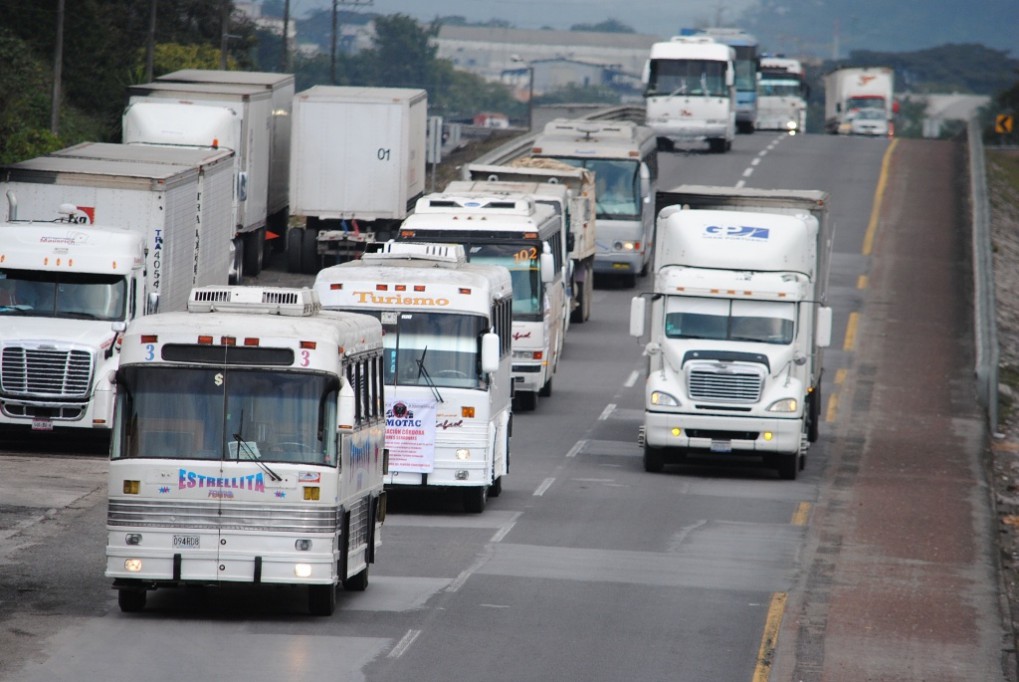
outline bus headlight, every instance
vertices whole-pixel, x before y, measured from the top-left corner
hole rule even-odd
[[[129,558],[124,561],[124,567],[126,571],[134,573],[141,572],[142,570],[142,560],[135,558]]]
[[[294,573],[296,577],[301,578],[307,578],[311,576],[312,572],[312,568],[310,564],[300,563],[294,565]]]
[[[771,404],[767,409],[768,412],[793,413],[797,411],[798,407],[798,401],[794,398],[788,398],[779,400]]]
[[[456,458],[461,461],[465,460],[469,460],[471,457],[471,452],[469,448],[460,448],[456,450]]]

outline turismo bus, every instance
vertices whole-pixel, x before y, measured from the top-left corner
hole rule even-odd
[[[488,496],[498,496],[509,467],[511,404],[512,288],[510,274],[504,267],[467,263],[463,245],[387,242],[376,252],[365,252],[360,259],[325,268],[316,277],[315,288],[325,308],[365,313],[380,319],[384,332],[383,382],[385,387],[386,442],[389,450],[389,471],[384,482],[390,490],[422,488],[457,491],[468,513],[483,512]]]
[[[314,615],[329,615],[335,610],[337,582],[350,591],[365,590],[385,515],[382,327],[370,316],[321,310],[313,289],[213,286],[193,289],[186,311],[140,317],[125,333],[116,377],[117,391],[108,480],[106,576],[113,579],[122,612],[141,611],[146,605],[147,592],[163,586],[296,585],[306,588],[308,610]]]
[[[533,157],[557,159],[572,166],[592,171],[595,175],[595,193],[596,211],[594,271],[598,275],[619,277],[630,286],[634,286],[638,275],[646,274],[651,258],[655,226],[654,203],[658,173],[658,148],[655,134],[650,128],[626,121],[591,121],[579,119],[556,119],[546,124],[541,134],[536,138],[531,151]]]
[[[528,195],[514,194],[475,195],[438,193],[419,198],[413,214],[405,219],[399,231],[399,240],[463,244],[468,262],[503,266],[509,270],[512,282],[512,366],[514,406],[522,411],[534,410],[539,396],[551,396],[554,378],[562,352],[568,312],[568,303],[565,283],[566,269],[562,219],[552,207],[538,202]]]
[[[653,44],[644,75],[647,125],[653,130],[662,149],[675,150],[676,145],[705,141],[712,153],[722,153],[730,149],[736,132],[736,103],[734,53],[731,48],[706,36],[677,36],[668,41]]]

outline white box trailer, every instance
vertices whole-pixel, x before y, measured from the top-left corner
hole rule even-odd
[[[3,167],[0,171],[0,194],[11,193],[17,202],[21,218],[40,221],[56,219],[65,210],[71,213],[70,220],[86,229],[88,225],[97,224],[130,229],[142,234],[145,240],[147,280],[150,292],[158,294],[160,310],[184,310],[193,285],[225,284],[230,247],[230,213],[226,209],[231,185],[232,157],[226,150],[218,151],[219,157],[196,160],[210,151],[192,153],[197,159],[179,164],[120,158],[90,158],[55,155],[39,157]]]
[[[239,282],[245,274],[255,277],[262,269],[268,206],[272,117],[272,93],[261,86],[194,83],[153,82],[128,87],[129,102],[123,116],[123,143],[179,147],[226,148],[235,151],[235,183],[233,198],[235,231],[234,244],[235,252],[234,281]]]
[[[293,74],[225,70],[183,69],[157,77],[156,82],[221,84],[260,87],[270,92],[272,105],[271,118],[269,174],[267,203],[268,223],[270,229],[285,230],[288,216],[292,105],[295,93],[295,78]]]
[[[894,100],[894,71],[888,67],[864,67],[839,69],[824,76],[825,98],[825,128],[828,133],[839,134],[882,136],[890,136],[894,134],[893,116],[897,111],[897,104]]]
[[[394,232],[425,190],[425,150],[428,94],[421,89],[358,87],[315,86],[294,96],[290,188],[291,227],[304,228],[288,232],[288,269],[292,272],[316,273],[325,254],[344,256],[352,247],[381,233]]]

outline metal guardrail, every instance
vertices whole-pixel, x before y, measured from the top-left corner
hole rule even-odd
[[[477,158],[473,163],[485,165],[504,165],[528,153],[541,131],[527,133],[508,142]],[[644,122],[645,110],[642,105],[619,105],[611,107],[597,109],[585,115],[568,117],[588,120]],[[469,179],[469,173],[464,169],[464,179]]]
[[[997,338],[995,289],[990,222],[989,198],[987,187],[985,157],[980,124],[976,116],[968,120],[967,129],[970,175],[974,293],[974,318],[976,351],[975,368],[978,396],[987,411],[989,428],[992,434],[997,432],[999,411],[998,406],[998,377],[999,351]]]

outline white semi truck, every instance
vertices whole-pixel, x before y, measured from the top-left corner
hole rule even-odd
[[[826,301],[833,232],[828,216],[828,193],[808,190],[765,190],[685,185],[658,194],[659,213],[653,287],[650,296],[632,299],[630,334],[641,338],[648,331],[644,422],[637,437],[644,450],[644,468],[651,472],[661,471],[664,465],[698,455],[714,459],[753,457],[776,469],[782,479],[794,479],[804,464],[808,446],[818,438],[821,411],[822,349],[830,343],[832,315]]]
[[[68,204],[59,220],[43,222],[19,221],[12,192],[7,220],[0,222],[0,426],[6,429],[46,431],[72,429],[108,431],[112,422],[114,395],[113,373],[117,365],[122,334],[131,320],[145,312],[147,301],[144,238],[139,230],[78,223],[79,208]]]
[[[157,297],[160,311],[184,310],[192,286],[227,283],[232,225],[230,206],[233,154],[227,150],[136,148],[125,144],[85,143],[50,154],[0,168],[0,194],[11,193],[19,205],[21,218],[43,221],[58,218],[61,207],[69,207],[73,214],[66,218],[87,230],[92,223],[134,230],[141,235],[145,243],[147,280],[150,292]]]
[[[245,275],[254,276],[262,270],[269,198],[273,94],[263,86],[195,83],[153,82],[128,87],[129,100],[122,119],[123,143],[210,149],[228,149],[234,151],[235,183],[231,197],[234,223],[232,281],[239,283]]]
[[[409,214],[425,188],[425,152],[428,94],[422,89],[359,87],[316,86],[297,94],[294,99],[290,183],[290,210],[292,219],[287,239],[288,271],[315,274],[328,256],[343,261],[363,251],[367,242],[386,240]]]
[[[498,496],[509,468],[512,382],[511,372],[512,292],[510,273],[503,267],[467,263],[462,245],[385,242],[377,252],[365,252],[360,259],[324,268],[316,276],[315,289],[325,308],[372,315],[382,321],[384,349],[382,382],[385,389],[386,440],[390,455],[386,485],[392,489],[451,490],[463,496],[464,509],[474,514],[484,510],[488,496]]]
[[[279,252],[285,250],[285,234],[288,218],[292,104],[295,93],[295,78],[293,74],[228,70],[183,69],[156,77],[157,82],[192,83],[251,86],[261,87],[271,93],[271,127],[270,134],[266,240],[270,243],[274,251]]]
[[[894,132],[894,115],[898,110],[898,103],[894,101],[894,71],[888,67],[841,68],[824,76],[825,95],[825,128],[828,133],[873,136],[892,136]]]
[[[594,262],[596,250],[595,229],[596,203],[594,173],[582,168],[576,168],[556,159],[528,157],[518,158],[506,165],[467,164],[463,171],[464,180],[503,186],[508,191],[523,191],[517,187],[522,183],[538,193],[540,201],[545,200],[553,203],[564,217],[568,231],[567,247],[569,252],[570,270],[567,282],[571,305],[570,322],[581,323],[590,319],[593,298]],[[477,184],[475,188],[483,190],[488,184]],[[459,186],[451,184],[447,191]]]
[[[760,79],[758,83],[758,95],[756,129],[761,130],[775,130],[793,133],[804,133],[806,129],[807,101],[809,89],[805,82],[805,72],[800,60],[782,57],[762,57],[760,64]]]

